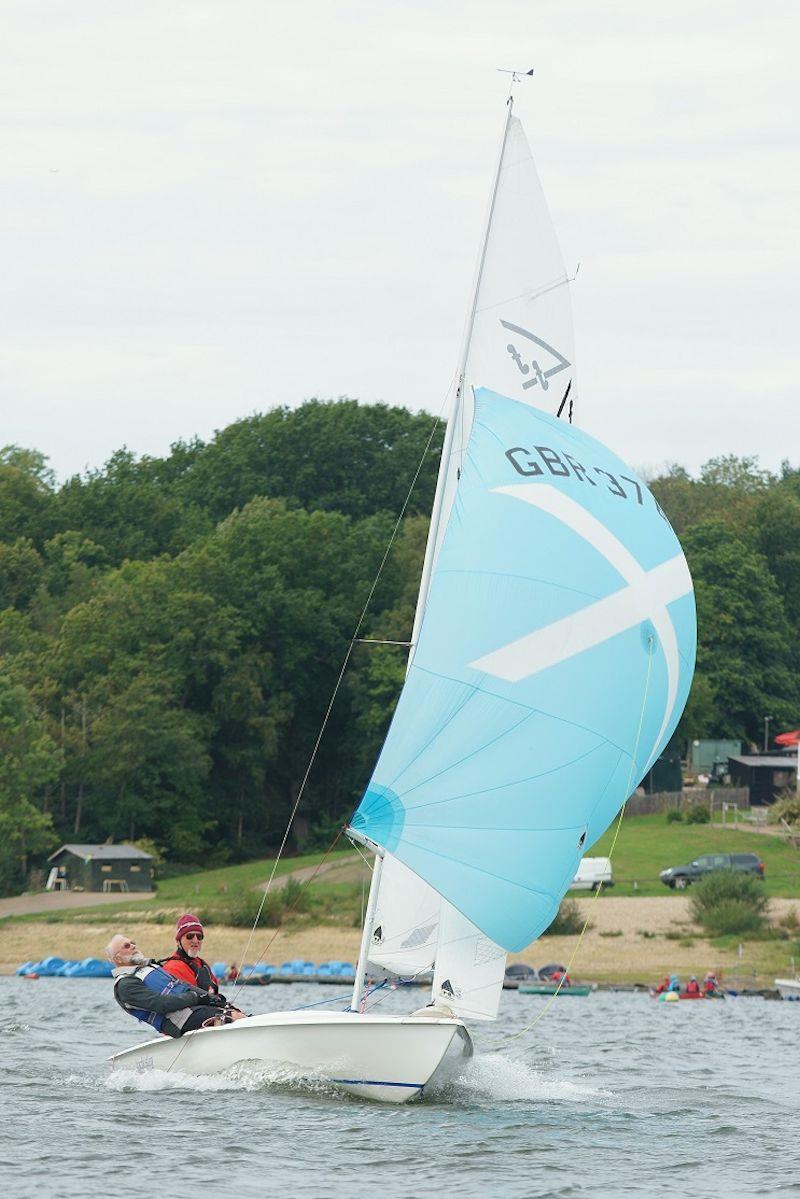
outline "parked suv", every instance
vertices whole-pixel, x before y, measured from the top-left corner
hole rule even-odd
[[[660,878],[663,883],[673,889],[684,889],[693,882],[715,871],[722,870],[731,870],[754,874],[759,878],[764,879],[764,864],[756,854],[748,853],[738,854],[711,854],[703,855],[687,864],[668,868],[660,872]]]

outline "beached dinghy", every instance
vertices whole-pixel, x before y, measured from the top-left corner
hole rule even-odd
[[[139,1046],[113,1058],[115,1067],[209,1073],[249,1060],[320,1075],[357,1094],[398,1103],[418,1095],[472,1047],[464,1020],[492,1020],[497,1014],[508,951],[520,951],[549,927],[588,847],[603,833],[669,740],[686,702],[694,664],[695,614],[691,580],[677,539],[647,487],[615,454],[573,426],[576,395],[568,281],[526,138],[510,101],[449,413],[404,687],[373,776],[347,831],[375,857],[351,1010],[333,1015],[297,1011],[252,1017],[230,1026]],[[416,980],[430,971],[432,980],[431,1006],[405,1018],[367,1013],[366,975]]]
[[[800,975],[792,979],[789,978],[775,979],[775,986],[779,993],[782,999],[800,1001]]]

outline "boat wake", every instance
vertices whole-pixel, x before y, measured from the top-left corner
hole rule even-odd
[[[549,1074],[497,1053],[475,1055],[462,1075],[446,1084],[442,1089],[428,1092],[431,1098],[456,1102],[471,1102],[489,1099],[506,1102],[544,1102],[589,1103],[607,1102],[614,1099],[613,1092]]]
[[[242,1063],[224,1072],[202,1075],[192,1075],[174,1071],[150,1069],[141,1072],[124,1070],[114,1071],[100,1079],[92,1078],[91,1083],[116,1093],[193,1092],[201,1093],[248,1092],[281,1089],[291,1090],[316,1095],[339,1095],[338,1089],[329,1081],[297,1072],[288,1067],[265,1067],[261,1064]],[[73,1083],[88,1082],[87,1078],[75,1078],[68,1080]]]
[[[484,1102],[589,1103],[605,1103],[616,1098],[611,1091],[553,1075],[497,1053],[475,1055],[461,1075],[426,1091],[426,1099],[459,1105]],[[342,1090],[328,1080],[300,1073],[289,1067],[266,1067],[260,1063],[242,1063],[225,1072],[203,1075],[193,1075],[156,1069],[111,1071],[107,1076],[73,1075],[64,1080],[71,1087],[82,1086],[119,1093],[193,1092],[199,1093],[253,1092],[282,1090],[341,1100]]]

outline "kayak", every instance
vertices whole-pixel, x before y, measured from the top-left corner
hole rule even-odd
[[[692,994],[680,993],[674,991],[658,992],[654,990],[649,990],[650,997],[662,1001],[666,1001],[708,999],[723,999],[727,998],[723,992]]]
[[[592,990],[591,986],[584,984],[575,984],[562,986],[560,991],[556,983],[548,984],[536,983],[538,984],[521,984],[518,988],[518,993],[546,996],[551,996],[557,994],[561,996],[588,996]]]

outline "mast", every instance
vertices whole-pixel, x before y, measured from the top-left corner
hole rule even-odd
[[[436,553],[445,492],[456,427],[462,414],[466,367],[475,321],[478,299],[507,139],[513,113],[513,96],[510,92],[507,103],[507,110],[499,154],[495,171],[485,227],[473,284],[472,294],[459,357],[453,408],[448,421],[442,450],[429,531],[411,639],[408,668],[413,660],[426,604]]]

